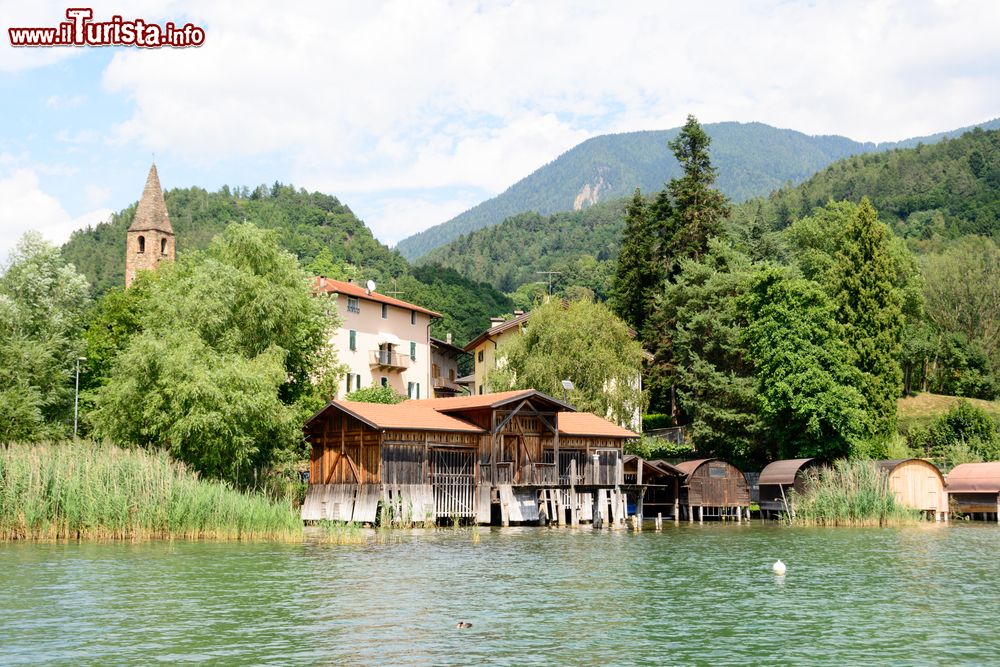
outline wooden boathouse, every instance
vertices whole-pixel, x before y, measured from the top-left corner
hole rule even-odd
[[[987,462],[983,463],[967,463],[956,466],[947,476],[947,486],[949,498],[953,501],[956,509],[975,518],[978,513],[984,520],[991,516],[1000,523],[1000,462]]]
[[[897,500],[907,507],[925,512],[936,520],[948,520],[949,512],[949,501],[945,481],[939,469],[927,460],[912,458],[877,461],[876,464],[886,473],[888,486],[895,494]]]
[[[720,459],[711,458],[680,462],[675,466],[683,475],[680,487],[679,503],[681,514],[686,516],[689,522],[693,522],[696,515],[699,522],[707,518],[742,520],[745,511],[749,518],[750,495],[749,486],[743,472],[732,464]]]
[[[761,472],[758,480],[759,496],[758,502],[762,517],[782,513],[790,516],[794,513],[792,490],[799,494],[804,492],[806,479],[808,471],[822,465],[822,460],[817,458],[801,458],[774,461],[766,466]]]
[[[680,480],[685,476],[679,469],[663,460],[647,460],[635,455],[625,455],[623,459],[624,475],[624,489],[630,506],[634,508],[632,515],[637,516],[639,521],[647,518],[679,520]]]
[[[572,406],[532,389],[489,394],[407,401],[392,405],[333,400],[309,420],[303,428],[311,447],[310,480],[301,516],[306,520],[323,519],[375,523],[380,505],[393,508],[393,519],[418,522],[457,519],[480,523],[545,522],[624,521],[623,467],[622,450],[624,443],[638,435],[595,415],[576,411]]]

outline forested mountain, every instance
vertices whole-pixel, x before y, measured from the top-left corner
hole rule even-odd
[[[413,271],[404,258],[378,241],[350,209],[333,196],[276,183],[269,187],[222,189],[214,194],[197,187],[173,189],[165,193],[165,200],[175,234],[178,255],[205,248],[211,240],[231,223],[245,220],[277,232],[282,247],[295,255],[308,270],[336,278],[375,279],[382,291],[395,287],[399,297],[446,314],[447,318],[435,324],[431,332],[438,336],[451,331],[458,342],[465,342],[479,332],[489,317],[510,309],[510,299],[486,284],[465,278],[452,271],[440,271],[433,267]],[[113,216],[110,221],[75,232],[62,249],[62,256],[87,277],[96,296],[123,285],[126,231],[133,219],[136,207],[134,203]]]
[[[666,148],[667,142],[678,135],[679,127],[669,130],[636,132],[598,136],[585,141],[513,185],[504,192],[443,223],[401,241],[396,248],[408,259],[418,258],[464,233],[498,224],[510,216],[529,211],[545,214],[584,208],[597,202],[627,196],[637,187],[648,193],[661,189],[665,182],[679,174],[679,167]],[[936,142],[947,136],[956,137],[971,127],[898,142],[863,143],[839,136],[810,136],[793,130],[779,129],[760,123],[725,122],[704,125],[712,141],[712,161],[719,171],[718,188],[735,202],[765,195],[783,186],[799,183],[835,161],[856,154],[878,152]],[[987,129],[1000,127],[1000,118],[978,126]]]
[[[788,226],[789,222],[832,200],[870,198],[881,218],[890,224],[898,235],[908,238],[915,249],[971,233],[1000,238],[1000,130],[972,130],[957,138],[934,144],[850,157],[836,162],[800,185],[779,189],[766,198],[752,200],[735,207],[732,224],[742,232],[763,233]],[[578,211],[548,215],[524,214],[509,218],[500,225],[468,233],[429,254],[425,259],[489,281],[496,288],[511,292],[523,284],[541,279],[537,271],[562,270],[571,265],[598,263],[591,274],[607,276],[617,254],[623,222],[623,198]],[[567,273],[558,277],[565,284],[581,284],[601,294],[598,286]],[[720,168],[719,181],[725,177]]]

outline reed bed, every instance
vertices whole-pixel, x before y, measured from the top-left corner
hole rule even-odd
[[[841,459],[831,465],[810,471],[803,494],[793,494],[794,517],[790,521],[800,525],[847,526],[882,526],[911,524],[921,521],[921,512],[903,506],[898,503],[888,484],[887,475],[872,461],[859,459],[851,460]]]
[[[12,444],[0,447],[0,540],[47,540],[80,539],[106,540],[189,539],[236,540],[301,540],[303,523],[289,504],[276,502],[260,494],[243,494],[223,482],[203,480],[164,452],[124,449],[112,446],[82,442],[69,444]]]

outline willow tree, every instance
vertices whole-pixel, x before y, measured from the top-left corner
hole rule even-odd
[[[89,415],[96,435],[120,444],[165,449],[205,474],[241,482],[252,480],[253,470],[268,466],[283,457],[298,457],[301,443],[300,420],[328,396],[342,371],[327,343],[331,328],[337,325],[325,297],[310,296],[307,275],[301,270],[295,257],[278,247],[276,233],[246,224],[233,224],[204,251],[189,254],[176,263],[160,267],[131,312],[139,311],[136,332],[110,362],[110,377],[95,391],[95,410]]]
[[[562,380],[571,380],[574,389],[568,390],[567,399],[581,410],[592,412],[627,426],[634,426],[643,407],[640,375],[643,353],[641,345],[634,339],[634,332],[603,304],[584,300],[569,302],[552,300],[535,308],[531,313],[523,333],[498,348],[496,368],[487,374],[487,382],[494,391],[533,388],[557,397],[563,397]]]

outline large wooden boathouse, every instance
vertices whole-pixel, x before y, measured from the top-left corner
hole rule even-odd
[[[622,447],[637,434],[595,415],[576,411],[572,406],[532,389],[489,394],[408,401],[392,405],[333,400],[306,423],[304,431],[312,447],[309,486],[301,514],[305,520],[325,519],[374,523],[380,503],[415,522],[459,519],[477,523],[613,521],[624,522],[625,506]]]
[[[688,521],[694,521],[696,515],[699,523],[706,518],[729,519],[741,521],[745,511],[749,519],[750,493],[749,486],[743,472],[734,465],[726,461],[712,458],[680,462],[675,466],[683,475],[680,486],[679,503],[681,514],[686,514]]]

